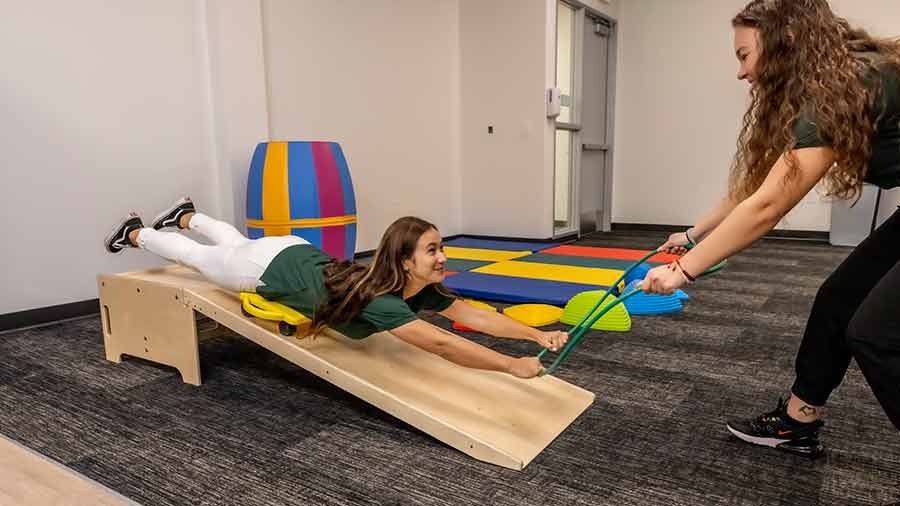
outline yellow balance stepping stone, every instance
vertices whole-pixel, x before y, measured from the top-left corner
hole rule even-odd
[[[558,322],[563,313],[563,309],[555,306],[544,304],[520,304],[507,307],[503,311],[504,314],[511,318],[531,327],[538,327],[552,324]]]

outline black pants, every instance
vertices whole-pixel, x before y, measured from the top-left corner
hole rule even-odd
[[[809,404],[820,406],[825,404],[830,394],[841,382],[851,359],[855,358],[870,387],[894,426],[900,430],[900,263],[900,211],[896,211],[889,219],[856,248],[830,276],[819,289],[808,321],[796,360],[796,379],[791,391],[798,397]]]

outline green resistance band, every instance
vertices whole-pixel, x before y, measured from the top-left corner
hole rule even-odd
[[[622,303],[629,298],[641,292],[640,284],[636,284],[632,289],[625,292],[615,301],[602,308],[598,313],[594,314],[619,283],[632,271],[648,259],[661,252],[653,250],[630,266],[605,292],[595,305],[585,316],[581,321],[569,330],[569,340],[552,364],[543,370],[540,375],[551,374],[561,365],[577,344],[590,329],[596,321],[617,305]],[[723,260],[717,264],[703,272],[699,277],[703,277],[721,270],[728,260]],[[539,360],[548,352],[546,347],[537,356]]]
[[[586,332],[596,321],[610,310],[617,304],[625,300],[624,295],[616,302],[614,302],[605,307],[595,315],[594,314],[611,293],[626,276],[646,260],[658,253],[658,251],[653,250],[630,266],[616,281],[609,286],[602,296],[590,311],[589,310],[581,321],[569,330],[569,340],[550,367],[543,370],[541,375],[549,374],[555,371],[564,360]],[[544,348],[538,355],[539,360],[547,353],[548,349]],[[629,297],[635,294],[629,292]]]

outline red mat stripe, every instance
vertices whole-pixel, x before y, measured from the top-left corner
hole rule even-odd
[[[541,253],[550,254],[574,256],[637,261],[649,252],[646,250],[640,250],[616,248],[606,248],[582,246],[563,245],[541,251]],[[668,253],[660,253],[650,257],[649,261],[657,263],[669,263],[681,257]]]

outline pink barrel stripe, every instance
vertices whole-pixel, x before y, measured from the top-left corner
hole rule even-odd
[[[320,212],[319,216],[323,218],[341,216],[345,215],[342,185],[336,161],[328,142],[312,142],[312,150],[319,194]],[[344,226],[322,227],[322,249],[334,256],[339,256],[345,251],[345,235]]]

